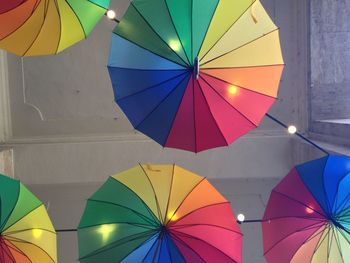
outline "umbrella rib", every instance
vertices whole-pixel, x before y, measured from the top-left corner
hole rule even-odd
[[[252,0],[252,3],[248,6],[246,10],[244,10],[240,16],[231,24],[223,34],[208,50],[202,57],[200,60],[201,61],[206,57],[208,53],[212,50],[223,37],[240,19],[255,3],[258,0]]]
[[[209,23],[205,33],[203,39],[199,48],[198,51],[197,58],[198,56],[199,55],[204,43],[206,38],[211,25],[212,20],[216,13],[217,9],[219,5],[220,0],[217,0],[217,4],[216,5],[213,13],[210,19],[210,23]],[[211,49],[208,51],[209,52]],[[200,61],[202,60],[201,58]],[[204,58],[203,56],[202,58]]]
[[[150,50],[131,40],[115,32],[112,33],[123,39],[131,43],[132,44],[137,46],[146,51],[151,53],[156,56],[158,56],[170,62],[178,65],[185,69],[189,68],[188,67],[188,65],[184,65],[179,63],[179,62],[174,61],[162,55],[156,53],[151,50]]]
[[[60,11],[59,6],[57,0],[54,0],[56,8],[57,14],[59,17],[59,39],[58,39],[55,51],[55,54],[59,53],[58,52],[59,47],[61,42],[62,34],[62,20]]]
[[[275,64],[269,64],[265,65],[263,64],[259,65],[243,66],[238,66],[222,67],[217,67],[203,68],[204,71],[209,71],[219,69],[242,69],[251,68],[268,67],[280,66],[284,66],[287,64],[283,63],[279,63]]]
[[[105,10],[107,10],[109,9],[97,3],[90,0],[86,0],[92,4],[97,6]]]
[[[143,120],[137,125],[133,128],[138,129],[139,126],[151,115],[160,107],[160,105],[164,103],[177,89],[184,81],[184,80],[188,79],[188,76],[183,77],[181,80],[175,88],[162,100],[160,102],[151,112],[147,114]],[[178,108],[180,107],[183,97],[185,93],[185,91],[184,91],[181,99],[179,103]],[[173,123],[176,117],[176,113],[173,120],[171,123]],[[170,129],[169,132],[170,134]]]
[[[308,230],[316,229],[308,238],[315,234],[319,228],[320,229],[324,224],[319,222],[317,223],[311,224],[305,227],[298,229],[298,230],[291,233],[290,233],[282,238],[278,240],[264,252],[264,255],[268,254],[271,250],[272,250],[278,245],[285,240],[298,233]]]
[[[198,138],[197,134],[196,119],[196,111],[195,104],[196,106],[195,99],[194,80],[192,77],[192,98],[193,104],[192,102],[193,119],[194,132],[195,146],[195,151],[197,154],[198,150]]]
[[[20,191],[21,189],[19,181],[17,186],[18,188],[18,192],[15,204],[13,206],[11,209],[10,213],[7,216],[4,220],[1,226],[0,225],[0,229],[3,231],[7,229],[3,229],[14,211],[17,205],[19,200]],[[33,209],[32,211],[39,207],[40,205],[39,206]],[[17,223],[20,219],[17,221],[16,221]],[[22,216],[21,220],[23,218]],[[8,228],[11,226],[7,227]]]
[[[2,38],[0,38],[0,41],[3,41],[4,40],[13,34],[20,28],[25,24],[26,24],[31,17],[34,12],[37,9],[35,8],[32,12],[30,16],[29,16],[24,20],[22,24],[20,24],[17,28],[13,29],[14,30],[8,33],[10,34],[8,34]],[[12,11],[13,10],[9,10],[8,12]],[[3,13],[1,14],[0,15],[5,14]],[[25,2],[21,3],[24,4],[24,3]]]
[[[136,196],[138,200],[140,200],[145,207],[150,213],[150,214],[155,217],[153,218],[155,223],[158,225],[159,221],[156,216],[151,210],[148,206],[144,201],[144,200],[141,199],[138,194],[129,187],[115,178],[111,176],[112,180],[114,180],[121,184],[130,191]]]
[[[46,232],[51,233],[56,235],[56,232],[53,231],[48,229],[37,227],[39,228],[34,228],[34,227],[32,228],[28,228],[15,231],[7,232],[6,231],[1,234],[4,236],[9,236],[20,233],[32,230],[41,230]]]
[[[309,238],[308,236],[308,239],[303,242],[295,252],[294,250],[294,254],[293,252],[291,259],[293,259],[296,254],[302,246],[303,246],[309,242],[313,239],[315,238],[323,232],[324,230],[320,231],[317,231],[313,233]],[[322,238],[322,235],[321,236]]]
[[[243,234],[241,232],[221,226],[212,224],[200,223],[196,224],[190,224],[175,226],[170,227],[170,232],[173,228],[175,231],[179,229],[181,232],[181,229],[194,227],[199,226],[211,227],[215,228],[219,228],[233,233],[237,234],[241,236],[243,236]]]
[[[311,207],[300,201],[285,194],[280,192],[275,189],[274,191],[273,189],[273,192],[282,196],[293,201],[294,202],[306,207],[307,208],[311,209],[312,210],[321,216],[325,218],[327,218],[327,216],[321,212],[316,210],[315,208]],[[316,199],[314,200],[318,203],[316,200]]]
[[[158,216],[159,218],[159,222],[161,222],[162,217],[160,207],[159,201],[157,196],[156,193],[155,189],[147,173],[143,167],[141,163],[139,163],[139,165],[141,168],[141,169],[149,182],[151,186],[155,199],[157,207]]]
[[[187,59],[189,66],[191,63],[191,62],[189,58],[190,57],[188,57],[183,44],[180,37],[176,27],[175,25],[172,17],[170,11],[167,1],[164,1],[164,3],[166,7],[171,21],[176,34],[179,41],[181,45],[183,51]]]
[[[208,109],[215,125],[220,133],[226,144],[227,147],[229,144],[229,143],[223,133],[218,123],[217,122],[216,118],[215,118],[211,108],[203,91],[201,85],[199,81],[198,82],[198,86],[201,93],[204,99],[206,106]]]
[[[145,215],[144,215],[133,209],[129,207],[128,207],[118,204],[111,202],[101,200],[91,199],[87,200],[90,201],[95,202],[102,203],[115,206],[124,208],[131,211],[132,212],[138,216],[152,225],[153,225],[154,222],[157,226],[157,221],[154,221],[153,218],[149,218]],[[147,209],[147,210],[153,214],[151,211]]]
[[[144,261],[148,256],[153,249],[153,248],[158,242],[159,238],[158,236],[157,240],[155,240],[151,247],[141,261],[141,263],[144,262]]]
[[[199,255],[201,254],[199,254],[186,243],[175,235],[170,233],[171,238],[175,239],[176,240],[187,248],[191,251],[196,255],[197,255],[199,259],[201,259],[203,263],[207,262]],[[180,252],[181,252],[181,250],[175,242],[174,243],[175,245]],[[181,255],[182,257],[182,252]],[[185,261],[186,263],[186,260]]]
[[[168,215],[169,203],[170,205],[170,200],[172,192],[173,184],[175,173],[175,164],[173,164],[172,175],[171,183],[168,197],[167,202],[167,204],[165,212],[165,217],[163,223],[165,226],[167,219]]]
[[[8,229],[24,218],[42,206],[44,206],[45,209],[45,207],[41,202],[41,204],[34,208],[30,211],[29,211],[24,215],[18,219],[10,225],[6,227],[6,229],[3,229],[4,233],[7,228]],[[13,208],[13,209],[6,220],[3,222],[7,222],[14,210],[17,205],[17,202],[16,204]],[[18,196],[19,198],[19,195]],[[17,201],[18,203],[18,200]],[[2,230],[2,227],[1,228]]]
[[[265,34],[242,45],[236,48],[221,55],[209,60],[202,64],[200,65],[203,67],[207,64],[216,60],[222,57],[238,50],[250,44],[254,43],[254,42],[263,38],[277,31],[278,33],[279,29],[280,28],[277,28]]]
[[[28,244],[38,248],[39,249],[45,254],[53,261],[51,262],[55,262],[55,260],[49,255],[47,251],[46,251],[41,247],[40,247],[37,245],[28,241],[21,239],[17,238],[13,238],[12,237],[9,241],[11,241],[11,240],[12,239],[12,241],[11,243],[13,244],[13,242],[16,242],[24,244]],[[22,252],[24,253],[23,250]]]
[[[41,24],[40,29],[37,33],[32,43],[31,43],[23,54],[23,56],[25,56],[33,46],[35,42],[36,42],[38,37],[42,31],[45,21],[45,20],[47,16],[47,10],[48,6],[50,3],[49,1],[48,4],[47,4],[43,20]]]
[[[128,95],[124,97],[120,98],[116,100],[118,102],[125,99],[129,98],[147,91],[151,89],[156,88],[166,83],[181,77],[182,76],[189,73],[187,69],[186,71],[180,74],[170,78],[166,80],[151,86],[144,89]],[[181,82],[184,78],[180,81],[181,84]],[[173,89],[176,89],[177,85],[176,87]]]
[[[156,233],[156,231],[147,231],[140,233],[131,235],[120,239],[113,242],[105,246],[93,251],[88,254],[84,256],[79,258],[79,260],[83,260],[88,258],[92,256],[95,256],[113,248],[115,248],[121,245],[128,243],[128,242],[137,240],[148,236],[152,234],[152,233]]]
[[[132,251],[121,259],[120,262],[122,262],[135,251],[144,245],[148,242],[154,237],[155,237],[155,235],[151,237],[152,238],[147,239],[139,245]],[[156,242],[155,240],[154,243]],[[153,247],[153,244],[152,245]]]
[[[333,210],[335,209],[336,210],[332,212],[338,213],[336,212],[341,211],[345,208],[346,204],[350,201],[350,192],[347,196],[346,194],[346,198],[344,198],[344,200],[339,204],[337,204],[335,208],[333,208]],[[339,192],[338,190],[337,193]]]
[[[79,16],[77,14],[69,2],[70,1],[65,0],[67,1],[65,1],[74,14],[79,23],[84,34],[84,37],[86,40],[87,36],[87,35],[84,28]]]
[[[332,213],[336,213],[339,209],[340,211],[341,206],[345,205],[347,201],[350,197],[350,191],[344,199],[340,204],[338,204],[338,200],[337,195],[338,197],[339,189],[340,185],[345,178],[350,175],[349,171],[347,171],[345,175],[343,175],[341,179],[339,179],[338,183],[335,197],[335,201],[333,203],[332,209]]]
[[[338,247],[338,250],[342,259],[343,263],[345,262],[344,259],[341,247],[340,242],[338,231],[334,231],[334,235],[337,247]]]
[[[324,234],[322,239],[320,240],[319,241],[314,249],[313,255],[315,254],[325,240],[329,234],[330,230],[330,226],[328,225],[327,224],[325,232],[326,231],[327,231],[326,234]]]
[[[298,171],[299,176],[302,180],[304,184],[311,194],[312,196],[322,209],[322,205],[320,204],[319,203],[317,199],[314,195],[309,186],[303,179],[302,174],[298,169],[298,167],[296,167],[297,173]],[[324,181],[322,180],[322,188],[328,211],[324,211],[328,214],[330,210],[330,206],[329,204],[327,195],[326,190],[324,185]],[[327,166],[329,159],[330,159],[328,154],[325,158],[328,158],[323,166],[322,173],[322,179],[324,178],[325,169]],[[300,166],[302,166],[301,164]]]
[[[277,97],[272,96],[247,88],[240,85],[238,85],[232,82],[232,83],[219,78],[215,76],[213,76],[207,73],[203,72],[200,73],[203,74],[211,78],[213,78],[220,81],[228,84],[231,85],[237,86],[238,88],[246,90],[250,92],[255,93],[262,96],[268,97],[273,99],[277,99]],[[203,80],[207,82],[201,75],[200,77],[204,79]],[[209,83],[208,85],[210,85]]]
[[[314,217],[298,216],[291,215],[289,216],[285,216],[271,217],[267,219],[265,219],[261,222],[266,222],[274,220],[290,219],[293,218],[298,219],[302,219],[311,221],[320,222],[328,222],[328,220],[327,219],[323,219]]]
[[[171,221],[173,217],[177,212],[181,206],[187,198],[194,190],[199,184],[203,182],[206,178],[203,177],[199,182],[195,185],[194,186],[186,195],[184,198],[175,210],[173,214],[169,220],[167,221]]]
[[[227,201],[226,202],[216,203],[207,205],[199,208],[195,210],[190,212],[182,217],[173,224],[174,225],[178,224],[180,222],[189,216],[198,211],[202,209],[203,209],[214,206],[218,205],[229,204],[231,203]]]
[[[16,263],[16,261],[13,255],[9,249],[8,250],[6,249],[1,249],[1,252],[3,256],[4,259],[6,255],[9,259],[10,257],[11,263]],[[24,255],[27,259],[29,258]],[[0,260],[2,263],[1,259],[0,257]],[[4,262],[5,263],[6,263],[5,259]]]
[[[212,247],[212,248],[220,253],[229,259],[229,261],[236,262],[230,257],[232,256],[230,256],[220,249],[211,244],[206,241],[202,239],[189,234],[186,234],[175,230],[172,232],[176,232],[178,236],[183,236],[187,238],[196,240],[202,242],[206,244],[210,247]]]
[[[172,49],[169,45],[156,31],[151,25],[145,18],[138,9],[133,3],[132,1],[131,4],[135,9],[136,11],[141,17],[145,22],[159,38],[172,52],[173,53],[179,58],[180,58],[180,60],[184,62],[187,67],[191,66],[180,56],[179,55],[179,54]]]
[[[240,111],[234,106],[229,103],[221,94],[214,89],[214,87],[201,76],[200,77],[214,92],[228,104],[228,106],[229,106],[233,109],[240,115],[249,122],[255,127],[259,126],[252,121]]]

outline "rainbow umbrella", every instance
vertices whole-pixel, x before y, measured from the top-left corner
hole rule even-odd
[[[53,263],[57,262],[56,247],[56,234],[45,208],[41,201],[34,196],[27,188],[18,181],[14,180],[0,174],[0,198],[1,202],[0,211],[0,263]]]
[[[323,158],[302,164],[293,169],[276,187],[271,194],[262,225],[264,240],[265,257],[269,263],[349,263],[350,259],[350,157],[328,156]]]
[[[7,1],[0,1],[0,48],[21,56],[30,56],[54,54],[58,53],[87,37],[90,33],[96,24],[104,14],[109,5],[110,0],[9,0]]]
[[[228,262],[241,262],[241,256],[242,236],[231,209],[230,203],[204,178],[190,172],[176,165],[141,165],[111,177],[88,201],[78,229],[80,263],[110,263],[121,262],[126,263],[149,262]]]
[[[276,99],[279,83],[284,65],[279,40],[279,31],[258,0],[151,0],[134,0],[120,23],[114,29],[108,66],[116,101],[136,129],[147,135],[163,146],[196,152],[227,145],[258,126],[263,117]]]

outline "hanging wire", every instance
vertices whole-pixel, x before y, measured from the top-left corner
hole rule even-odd
[[[320,146],[315,143],[309,139],[305,137],[305,136],[298,132],[297,132],[294,134],[300,138],[313,146],[327,155],[329,155],[329,152],[324,149]],[[266,116],[281,126],[287,129],[288,129],[288,126],[276,118],[267,113]]]

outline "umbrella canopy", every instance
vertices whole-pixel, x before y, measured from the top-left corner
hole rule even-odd
[[[88,201],[78,229],[80,263],[110,263],[121,262],[126,263],[149,262],[228,262],[241,262],[241,233],[231,209],[230,203],[204,178],[190,172],[176,165],[141,165],[111,177]]]
[[[54,54],[62,51],[88,36],[96,24],[106,11],[109,5],[109,0],[13,0],[9,1],[0,1],[0,48],[21,56],[30,56]]]
[[[328,156],[298,166],[291,171],[276,187],[271,194],[262,225],[264,240],[265,257],[269,263],[298,263],[302,262],[309,263],[350,263],[350,157]]]
[[[56,234],[45,208],[41,201],[36,198],[29,190],[18,181],[14,180],[0,174],[0,198],[1,202],[0,225],[0,263],[53,263],[57,262],[56,249]]]
[[[114,90],[116,101],[136,129],[147,135],[163,146],[197,152],[221,146],[226,146],[252,129],[256,128],[277,97],[279,83],[284,65],[279,40],[279,31],[258,0],[242,0],[238,1],[226,0],[134,0],[120,23],[114,28],[108,67]]]

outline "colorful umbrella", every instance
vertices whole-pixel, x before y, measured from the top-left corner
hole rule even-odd
[[[124,17],[114,30],[108,67],[115,94],[115,100],[127,116],[135,128],[153,139],[163,146],[197,152],[217,147],[228,145],[241,136],[258,126],[261,120],[276,99],[279,83],[284,65],[280,47],[279,31],[258,0],[152,0],[133,0]]]
[[[0,263],[53,263],[57,262],[56,249],[56,234],[44,205],[24,186],[18,181],[14,180],[0,174],[0,198],[1,202],[0,211]]]
[[[121,262],[126,263],[149,262],[228,262],[241,262],[241,233],[232,212],[230,204],[206,179],[175,165],[141,165],[111,177],[88,201],[78,229],[80,263],[110,263]]]
[[[62,51],[88,36],[96,24],[106,11],[109,5],[109,0],[13,0],[9,1],[0,1],[0,48],[21,56],[29,56],[55,54]]]
[[[286,176],[272,192],[264,217],[262,225],[264,240],[265,257],[269,263],[328,263],[350,263],[350,157],[328,156],[297,166]]]

